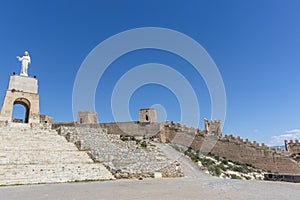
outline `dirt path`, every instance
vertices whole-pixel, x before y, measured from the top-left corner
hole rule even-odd
[[[214,177],[212,177],[204,173],[199,169],[197,165],[188,158],[181,153],[176,150],[169,145],[168,144],[160,143],[154,143],[169,159],[178,161],[181,165],[183,172],[186,178],[199,178],[208,180],[210,179],[214,179]]]

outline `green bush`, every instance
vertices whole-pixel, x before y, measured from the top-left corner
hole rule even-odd
[[[207,167],[207,169],[212,175],[216,176],[220,176],[221,174],[221,169],[216,166],[212,165],[211,165]]]
[[[227,165],[228,165],[228,160],[223,159],[221,162],[222,164]]]
[[[141,143],[141,147],[146,148],[147,148],[147,143],[148,142],[144,141]]]
[[[122,141],[136,141],[136,138],[133,136],[131,136],[121,135],[120,138]]]
[[[199,159],[204,167],[208,167],[212,165],[215,165],[216,164],[213,160],[205,158],[199,158]]]
[[[222,163],[218,165],[217,165],[221,170],[226,171],[227,169]]]
[[[191,158],[192,161],[194,162],[198,162],[199,161],[199,157],[195,154],[193,153],[189,150],[187,150],[186,152],[185,150],[185,155],[186,155]]]
[[[247,168],[249,167],[241,166],[233,166],[232,169],[232,171],[234,171],[246,174],[246,173],[250,173],[249,169]]]
[[[233,174],[231,174],[231,179],[242,179],[240,176]]]

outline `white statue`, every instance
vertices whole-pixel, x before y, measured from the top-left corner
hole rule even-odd
[[[28,66],[31,62],[30,56],[29,55],[27,51],[25,51],[24,54],[24,56],[22,57],[17,56],[17,59],[22,62],[21,71],[20,75],[24,76],[28,76]]]

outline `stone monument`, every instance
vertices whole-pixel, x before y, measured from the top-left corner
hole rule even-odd
[[[28,76],[28,66],[31,62],[31,61],[28,51],[25,51],[24,54],[24,56],[22,57],[17,56],[17,59],[22,63],[21,67],[21,71],[20,75],[23,76]]]
[[[25,118],[24,123],[40,123],[39,116],[39,101],[38,86],[38,82],[37,78],[28,76],[28,66],[31,61],[28,52],[25,52],[24,57],[17,57],[22,63],[21,75],[14,74],[10,76],[8,87],[4,99],[0,115],[0,121],[4,121],[8,123],[12,122],[12,118],[13,108],[15,104],[19,104],[25,107]]]

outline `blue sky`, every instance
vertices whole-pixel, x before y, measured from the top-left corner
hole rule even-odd
[[[243,1],[237,0],[221,1],[202,1],[198,0],[184,1],[175,0],[155,1],[68,1],[64,0],[40,1],[16,1],[2,2],[0,9],[0,98],[4,97],[9,75],[13,72],[19,73],[20,65],[15,57],[28,50],[32,59],[32,63],[29,67],[29,74],[38,76],[39,82],[40,102],[41,112],[54,117],[55,121],[72,121],[72,93],[74,81],[79,67],[89,52],[101,42],[113,35],[126,30],[142,27],[162,27],[172,29],[184,33],[202,45],[210,55],[218,67],[223,79],[227,96],[227,115],[223,133],[238,135],[269,144],[279,144],[285,138],[300,137],[300,95],[299,91],[300,81],[299,77],[300,71],[300,2],[296,0],[285,1],[281,0],[259,0]],[[189,80],[197,94],[201,110],[201,117],[200,128],[203,128],[203,118],[210,118],[210,97],[206,85],[202,79],[186,61],[175,55],[163,51],[147,49],[129,53],[121,57],[110,66],[99,83],[96,94],[96,109],[99,114],[99,122],[113,121],[110,103],[113,88],[122,75],[135,66],[151,62],[163,63],[177,70]],[[160,104],[164,106],[167,113],[167,119],[175,122],[180,121],[180,108],[175,96],[166,88],[156,85],[146,85],[135,92],[131,98],[129,108],[133,119],[137,121],[137,113],[139,108]]]

